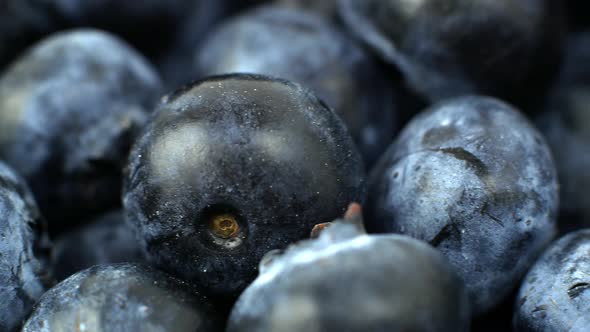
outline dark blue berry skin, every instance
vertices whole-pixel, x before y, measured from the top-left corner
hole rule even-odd
[[[557,70],[563,30],[562,1],[546,0],[521,1],[517,0],[486,0],[477,2],[458,0],[425,0],[419,1],[341,0],[340,13],[347,26],[388,62],[400,70],[411,88],[431,101],[435,101],[470,94],[484,94],[520,102],[532,97],[537,99]]]
[[[123,197],[128,220],[137,231],[148,258],[156,265],[177,276],[195,283],[217,298],[236,296],[255,278],[258,262],[267,251],[286,247],[290,243],[306,237],[317,220],[328,221],[342,214],[349,201],[362,201],[364,194],[364,167],[352,140],[338,117],[307,90],[293,83],[257,75],[232,75],[211,78],[194,84],[166,97],[132,149],[127,167]],[[226,220],[216,232],[215,220]]]
[[[533,332],[537,331],[550,332],[566,331],[577,332],[589,331],[590,321],[588,314],[590,307],[590,258],[588,254],[590,247],[590,230],[585,229],[568,234],[554,243],[543,255],[531,269],[523,281],[515,307],[514,326],[517,332]]]
[[[83,270],[95,265],[112,263],[135,262],[140,262],[144,261],[139,243],[125,219],[123,211],[115,211],[102,216],[91,223],[73,231],[65,234],[55,239],[52,252],[52,259],[54,275],[60,281],[79,271]]]
[[[590,131],[590,32],[573,35],[570,39],[566,49],[564,62],[560,76],[547,102],[546,111],[535,119],[537,126],[547,139],[555,159],[560,185],[560,203],[561,217],[559,226],[561,231],[590,227],[590,197],[587,193],[590,183]]]
[[[24,325],[22,332],[81,331],[105,332],[118,331],[175,332],[213,332],[221,330],[222,323],[209,301],[191,286],[151,267],[130,263],[99,265],[75,274],[57,285],[44,294],[36,305],[32,314]]]
[[[369,232],[391,232],[405,234],[428,242],[442,251],[465,282],[476,313],[481,314],[492,308],[516,287],[519,280],[555,234],[558,197],[556,174],[549,149],[544,140],[523,115],[505,103],[492,98],[472,96],[453,99],[433,106],[412,120],[382,158],[371,174],[369,185],[367,228]]]
[[[48,266],[47,234],[43,232],[43,222],[31,193],[23,180],[11,169],[0,161],[0,299],[0,331],[17,331],[23,321],[29,313],[33,305],[44,292],[50,281]]]
[[[121,206],[117,192],[121,189],[121,170],[136,132],[145,122],[148,112],[156,101],[161,90],[159,77],[143,57],[113,36],[94,30],[78,30],[54,35],[36,45],[8,69],[0,79],[0,157],[22,174],[29,183],[52,232],[57,233],[82,219]]]
[[[230,73],[252,73],[269,75],[295,81],[312,90],[333,109],[344,121],[365,160],[366,165],[370,168],[386,148],[393,138],[396,125],[393,90],[390,82],[384,76],[382,70],[372,57],[366,53],[349,37],[332,25],[324,18],[298,10],[273,6],[265,6],[250,11],[227,21],[216,29],[198,49],[196,53],[196,69],[200,76]]]
[[[341,221],[337,221],[322,231],[318,239],[305,241],[292,245],[283,254],[269,253],[261,263],[259,276],[240,297],[233,309],[228,324],[228,332],[255,331],[409,331],[454,332],[469,331],[470,312],[467,294],[461,281],[441,254],[425,243],[408,237],[396,235],[368,235],[356,225]]]

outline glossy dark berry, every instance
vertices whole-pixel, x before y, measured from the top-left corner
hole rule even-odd
[[[346,129],[336,115],[307,90],[294,83],[262,76],[244,75],[232,75],[211,78],[187,87],[164,99],[157,112],[132,149],[127,170],[123,197],[128,219],[136,229],[147,255],[153,263],[175,275],[194,282],[213,294],[235,296],[255,278],[258,261],[269,250],[281,248],[308,235],[313,225],[319,221],[329,221],[342,213],[349,202],[362,200],[364,191],[363,164]]]
[[[579,228],[590,227],[590,196],[586,194],[590,184],[590,172],[586,171],[590,168],[590,32],[575,35],[569,40],[565,58],[560,77],[551,93],[545,112],[536,119],[536,123],[541,131],[546,137],[553,154],[558,172],[560,187],[560,208],[561,212],[560,227],[562,231]]]
[[[394,89],[372,57],[366,53],[349,37],[332,25],[324,18],[298,10],[282,8],[277,6],[266,6],[252,10],[227,21],[215,30],[198,50],[196,56],[196,69],[200,76],[229,73],[252,73],[269,75],[297,82],[313,91],[332,108],[343,120],[358,146],[367,166],[371,166],[386,148],[393,138],[395,125]]]
[[[318,239],[299,242],[289,247],[284,254],[271,252],[262,260],[258,277],[240,297],[232,311],[228,325],[228,332],[255,331],[436,331],[455,332],[468,331],[470,318],[468,298],[461,281],[441,254],[425,243],[408,237],[396,235],[366,235],[361,225],[348,220],[337,220],[322,231]]]
[[[147,114],[157,99],[160,92],[159,78],[143,57],[113,36],[94,30],[79,30],[54,35],[36,45],[8,69],[0,79],[0,157],[20,172],[28,181],[52,232],[59,232],[69,225],[94,214],[107,211],[120,205],[119,195],[122,167],[136,132],[145,121]]]
[[[131,229],[124,219],[123,211],[115,211],[102,216],[91,223],[59,237],[54,240],[52,255],[53,268],[55,276],[60,281],[77,272],[95,265],[112,263],[135,262],[143,262],[141,249],[137,240]]]
[[[115,331],[176,332],[213,332],[221,330],[221,323],[211,304],[191,286],[164,273],[149,267],[135,264],[125,263],[121,264],[99,265],[75,274],[51,289],[41,297],[32,314],[23,327],[23,332],[76,331],[108,332]]]
[[[587,331],[590,324],[588,313],[590,309],[590,258],[587,254],[590,250],[590,230],[581,230],[564,236],[551,246],[531,269],[524,280],[515,307],[514,327],[517,332],[561,331],[581,332]]]
[[[29,313],[33,305],[44,292],[46,285],[50,282],[47,261],[47,234],[43,233],[42,221],[36,204],[28,188],[24,182],[13,170],[8,168],[4,163],[0,162],[0,302],[0,331],[17,331],[23,321]]]
[[[563,25],[561,1],[545,0],[485,0],[479,1],[439,0],[384,1],[378,0],[343,0],[340,4],[342,17],[348,27],[386,60],[400,70],[411,87],[431,101],[473,93],[479,93],[513,99],[519,99],[532,95],[538,99],[538,91],[543,91],[558,65]]]
[[[475,96],[454,99],[435,105],[412,120],[382,158],[371,175],[369,189],[367,226],[368,232],[394,232],[408,235],[428,242],[442,251],[465,282],[476,313],[483,313],[494,307],[516,286],[519,280],[555,234],[558,198],[556,174],[550,151],[544,140],[523,115],[508,105],[496,99]]]

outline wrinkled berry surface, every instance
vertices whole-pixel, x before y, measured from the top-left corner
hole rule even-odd
[[[43,224],[37,207],[32,195],[23,180],[11,169],[0,161],[0,303],[0,331],[17,331],[23,321],[30,311],[33,305],[44,292],[50,280],[48,268],[47,245],[47,234],[43,234]]]
[[[412,120],[382,158],[370,177],[367,228],[371,232],[391,232],[405,234],[428,242],[443,252],[466,283],[476,313],[483,313],[499,302],[517,285],[519,280],[555,234],[558,197],[556,173],[549,149],[543,138],[520,113],[508,105],[495,99],[474,96],[454,99],[435,105]]]
[[[590,247],[590,230],[581,230],[566,235],[553,244],[530,270],[523,282],[515,306],[514,326],[516,331],[528,332],[541,331],[567,331],[578,332],[587,331],[590,324],[588,313],[590,309],[590,261],[588,254]]]

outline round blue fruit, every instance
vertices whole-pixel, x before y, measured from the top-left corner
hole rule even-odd
[[[496,99],[472,96],[449,100],[433,106],[412,120],[382,158],[371,174],[369,188],[367,228],[370,232],[394,232],[408,235],[428,242],[443,252],[466,283],[476,313],[482,313],[492,308],[516,287],[519,280],[555,234],[558,202],[557,177],[551,153],[541,134],[514,108]]]

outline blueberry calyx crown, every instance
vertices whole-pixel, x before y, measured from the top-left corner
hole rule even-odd
[[[209,226],[211,234],[222,239],[228,239],[235,238],[239,235],[240,231],[240,227],[236,219],[233,215],[229,214],[220,214],[212,217]]]

